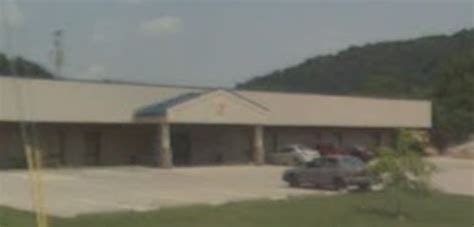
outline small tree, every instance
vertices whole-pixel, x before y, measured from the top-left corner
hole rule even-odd
[[[390,201],[389,204],[394,206],[394,214],[403,219],[404,207],[400,195],[408,193],[415,193],[419,195],[426,195],[430,192],[429,182],[431,174],[434,170],[434,166],[426,162],[422,157],[422,152],[424,148],[424,144],[413,136],[413,131],[403,129],[398,131],[394,148],[383,147],[378,150],[377,157],[370,167],[370,170],[384,179],[384,197]]]

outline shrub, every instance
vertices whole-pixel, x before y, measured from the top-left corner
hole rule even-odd
[[[421,157],[424,149],[424,144],[413,136],[413,131],[403,129],[398,131],[394,148],[386,147],[379,148],[377,152],[377,157],[369,167],[372,172],[380,176],[384,179],[384,187],[386,202],[389,206],[394,207],[393,211],[395,215],[402,217],[404,213],[404,208],[401,200],[398,196],[402,193],[410,193],[424,196],[429,194],[430,190],[430,186],[429,181],[435,166],[428,163]]]

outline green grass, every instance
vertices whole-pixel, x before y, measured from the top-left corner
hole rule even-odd
[[[471,227],[474,223],[474,197],[434,193],[428,197],[420,197],[405,194],[401,195],[405,216],[402,220],[394,214],[387,194],[379,193],[356,193],[339,196],[322,197],[316,196],[295,198],[283,201],[258,201],[234,203],[220,206],[194,206],[178,208],[163,209],[159,211],[143,212],[137,213],[133,212],[106,214],[87,215],[69,219],[51,218],[52,227],[123,227],[127,226],[140,227],[154,227],[158,226],[177,227],[259,227],[263,226],[280,227],[315,227],[401,227],[449,227],[453,226],[460,227],[466,226]],[[34,227],[34,218],[32,214],[5,208],[0,208],[0,227]]]

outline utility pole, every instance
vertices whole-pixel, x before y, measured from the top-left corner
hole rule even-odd
[[[63,41],[63,30],[59,29],[53,32],[53,61],[55,74],[58,78],[62,76],[62,67],[64,63]]]

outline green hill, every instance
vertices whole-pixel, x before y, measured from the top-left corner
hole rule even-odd
[[[443,138],[449,141],[464,139],[470,134],[474,133],[474,29],[468,29],[449,35],[430,36],[407,40],[382,42],[350,47],[335,54],[319,56],[308,59],[302,63],[288,68],[275,71],[267,75],[257,77],[236,86],[241,89],[256,90],[271,90],[320,93],[405,98],[424,98],[434,100],[434,128],[437,135],[441,134]]]
[[[54,76],[43,67],[40,65],[31,61],[25,59],[21,57],[17,57],[13,59],[8,60],[4,54],[0,53],[0,76],[9,76],[14,75],[18,77],[42,78],[53,78]]]
[[[453,57],[474,50],[474,29],[462,31],[449,36],[445,35],[433,36],[401,41],[382,42],[350,47],[336,54],[313,57],[300,64],[265,75],[256,77],[246,82],[237,85],[238,88],[256,90],[275,90],[337,94],[356,94],[395,97],[417,97],[423,94],[430,86],[433,78],[438,73],[444,62]]]

